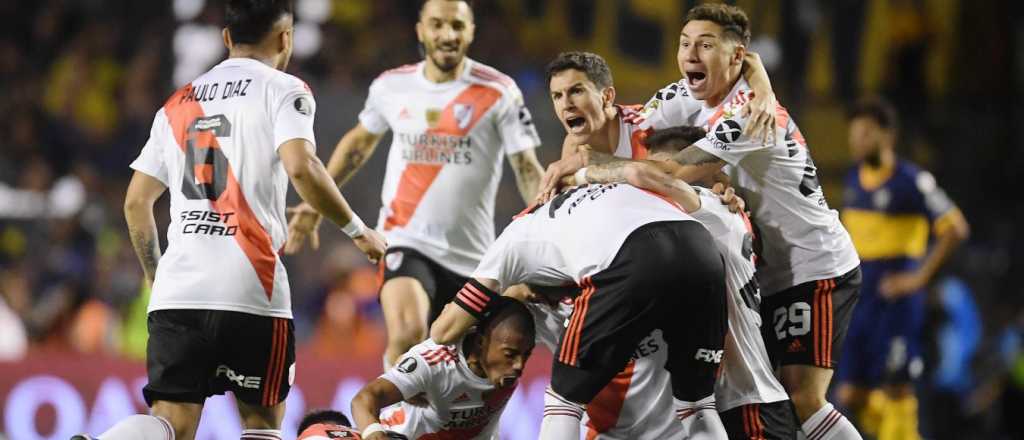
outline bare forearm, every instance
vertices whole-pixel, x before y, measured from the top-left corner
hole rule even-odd
[[[301,198],[333,222],[340,226],[348,224],[354,216],[352,210],[327,172],[317,157],[311,156],[303,172],[292,174],[291,180]]]
[[[543,169],[534,155],[529,155],[532,157],[525,157],[513,156],[511,165],[512,165],[515,175],[518,189],[523,199],[527,204],[531,203],[538,193]]]
[[[349,131],[339,142],[331,156],[326,167],[328,173],[334,180],[337,186],[341,187],[345,185],[366,162],[369,158],[376,146],[376,141],[370,142],[371,140],[361,139],[359,134],[354,131]]]
[[[125,209],[125,214],[131,241],[136,254],[143,269],[144,274],[149,283],[153,282],[161,254],[157,229],[152,210],[139,207]]]
[[[429,332],[430,338],[437,344],[445,345],[454,343],[467,333],[472,326],[476,325],[477,319],[475,318],[455,303],[448,303],[444,308],[442,312],[431,326]]]
[[[352,399],[352,404],[351,411],[356,425],[359,429],[363,429],[372,424],[380,422],[379,415],[380,409],[384,407],[380,405],[376,396],[364,389]]]
[[[931,281],[934,276],[945,263],[955,250],[959,246],[963,239],[960,235],[952,231],[948,231],[940,235],[929,253],[924,259],[918,271],[923,277],[926,283]]]
[[[751,52],[747,52],[744,61],[743,75],[756,95],[769,95],[774,93],[766,70],[758,55]]]

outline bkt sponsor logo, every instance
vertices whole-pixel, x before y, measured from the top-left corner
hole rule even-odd
[[[230,381],[234,382],[239,387],[251,389],[259,389],[262,379],[261,377],[238,375],[232,369],[225,365],[218,365],[216,372],[216,377],[219,377],[223,375]]]
[[[711,350],[702,348],[697,350],[695,357],[696,360],[717,364],[721,362],[721,358],[724,350]]]

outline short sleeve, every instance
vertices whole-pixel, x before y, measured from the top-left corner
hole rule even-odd
[[[130,168],[155,178],[160,181],[166,186],[168,186],[169,178],[167,165],[163,157],[162,147],[166,141],[165,137],[170,136],[169,127],[165,113],[161,110],[154,119],[151,129],[150,136],[137,158],[130,164]]]
[[[424,350],[423,343],[415,346],[403,355],[395,365],[379,377],[393,383],[402,394],[403,398],[407,399],[429,391],[428,387],[437,380],[434,376],[433,371],[423,357],[413,351]]]
[[[525,104],[520,90],[513,84],[506,93],[504,98],[505,104],[498,119],[498,130],[500,134],[506,155],[511,155],[535,148],[541,144],[540,138],[532,120],[532,116]]]
[[[383,86],[379,78],[371,84],[363,109],[358,116],[359,123],[370,132],[376,134],[383,134],[389,129],[389,125],[385,117],[383,106],[381,104],[383,91],[382,90]]]
[[[310,142],[315,148],[316,144],[313,127],[314,123],[316,104],[312,94],[304,84],[299,87],[285,91],[283,98],[278,102],[273,119],[275,149],[280,147],[285,142],[294,139],[304,139]]]
[[[723,160],[732,166],[737,166],[742,159],[751,153],[772,148],[771,144],[765,144],[763,140],[753,138],[743,132],[749,119],[740,116],[740,111],[729,110],[728,105],[723,115],[710,128],[705,137],[693,144],[702,150]],[[776,137],[775,141],[776,145],[784,145],[784,129],[776,127],[775,133]]]
[[[657,92],[645,105],[641,111],[638,123],[641,129],[653,129],[658,130],[681,125],[693,125],[702,109],[702,103],[691,96],[683,84],[677,82],[668,85]]]
[[[953,217],[962,214],[957,207],[944,191],[938,186],[934,177],[930,172],[924,171],[919,171],[915,177],[915,185],[922,198],[922,208],[925,214],[933,225],[933,233],[940,234],[952,224]]]

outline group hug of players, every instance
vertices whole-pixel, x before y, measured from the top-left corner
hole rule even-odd
[[[689,10],[680,33],[678,60],[682,79],[663,88],[643,107],[617,105],[610,67],[596,53],[564,52],[546,70],[551,102],[566,131],[561,159],[542,169],[533,151],[541,143],[517,85],[508,76],[465,56],[475,33],[473,11],[465,0],[424,1],[416,29],[425,60],[384,72],[373,82],[358,124],[341,139],[326,167],[316,158],[312,126],[316,105],[308,85],[284,72],[291,52],[292,12],[288,1],[229,0],[224,38],[230,57],[174,94],[157,114],[149,140],[136,161],[124,208],[131,237],[151,287],[146,397],[152,413],[123,420],[98,439],[193,439],[206,397],[232,390],[244,423],[243,439],[280,439],[285,400],[296,373],[288,281],[278,254],[318,244],[317,229],[323,216],[340,226],[381,270],[381,303],[388,331],[384,374],[364,387],[352,400],[353,428],[340,413],[318,413],[301,426],[300,438],[496,439],[499,420],[537,341],[555,354],[540,435],[542,439],[793,439],[858,439],[858,431],[825,397],[860,290],[861,263],[849,233],[825,201],[805,140],[785,109],[777,104],[759,57],[746,51],[750,36],[747,16],[737,7],[708,3]],[[387,130],[393,131],[377,229],[366,228],[338,190],[366,162]],[[494,200],[506,155],[528,207],[495,239],[493,227]],[[160,256],[152,204],[171,188],[171,222],[166,253]],[[185,213],[196,211],[231,234],[201,234]],[[304,201],[285,222],[285,197],[289,180]],[[936,217],[955,208],[943,196],[922,196]]]

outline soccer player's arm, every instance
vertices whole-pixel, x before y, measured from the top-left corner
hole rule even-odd
[[[323,164],[315,154],[315,139],[313,135],[313,122],[315,110],[315,104],[310,93],[304,91],[287,95],[279,107],[273,121],[274,125],[274,142],[278,146],[277,153],[292,183],[300,197],[312,207],[342,228],[351,237],[358,248],[363,251],[372,262],[376,262],[384,253],[386,245],[382,236],[374,230],[365,227],[360,219],[352,210],[327,172]]]
[[[489,312],[488,307],[499,294],[500,286],[498,280],[485,278],[472,278],[460,291],[452,302],[448,303],[430,328],[430,337],[434,342],[444,345],[451,344],[460,339]]]
[[[768,142],[773,131],[778,104],[769,79],[768,74],[758,54],[747,51],[743,63],[743,74],[754,93],[750,101],[745,105],[741,111],[744,116],[750,118],[751,122],[746,125],[745,130],[752,138],[763,139]]]
[[[387,122],[379,108],[378,102],[381,86],[377,81],[371,87],[365,106],[359,115],[359,122],[339,140],[326,166],[326,171],[339,188],[345,185],[366,162],[372,155],[381,139],[388,129]],[[289,231],[285,249],[286,254],[298,252],[308,238],[313,249],[317,249],[319,245],[318,229],[321,219],[320,213],[309,204],[304,202],[288,210],[292,217],[289,223]]]
[[[359,429],[364,432],[364,439],[383,439],[388,437],[383,433],[365,436],[366,428],[380,421],[379,415],[382,409],[405,400],[424,395],[428,401],[432,398],[430,391],[431,386],[437,387],[441,377],[436,377],[435,370],[419,355],[412,350],[422,350],[422,345],[418,345],[406,352],[394,366],[382,375],[365,386],[353,397],[351,404],[352,415]]]
[[[157,229],[153,209],[156,200],[166,191],[169,173],[162,156],[163,145],[160,140],[172,137],[165,113],[161,110],[156,114],[151,129],[150,137],[137,158],[129,166],[135,170],[126,193],[124,205],[124,215],[133,247],[143,269],[146,279],[152,285],[161,254]]]
[[[701,206],[700,197],[689,184],[666,173],[652,163],[619,161],[610,163],[603,167],[587,168],[584,174],[587,182],[596,183],[627,183],[635,187],[651,191],[668,197],[677,203],[688,213],[698,211]]]
[[[880,282],[880,292],[891,298],[913,293],[927,286],[960,244],[969,237],[970,227],[962,212],[936,183],[934,177],[928,171],[920,171],[916,177],[916,187],[922,198],[925,214],[932,222],[932,232],[935,238],[934,243],[916,271],[886,274]]]
[[[533,123],[531,113],[525,105],[521,91],[513,84],[504,94],[502,110],[498,117],[498,129],[510,165],[515,176],[517,187],[525,203],[530,204],[537,195],[544,170],[537,157],[535,150],[541,143],[539,136]]]

